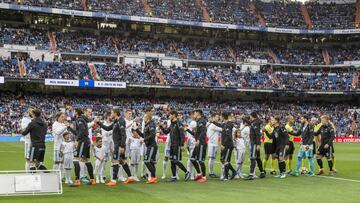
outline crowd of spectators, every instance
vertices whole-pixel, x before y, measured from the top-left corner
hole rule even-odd
[[[16,29],[6,28],[0,27],[0,45],[9,44],[19,45],[30,46],[36,46],[36,48],[41,49],[49,49],[50,45],[49,40],[47,36],[47,33],[43,31],[35,29]]]
[[[21,76],[17,58],[0,59],[0,76],[17,78],[42,79],[46,78],[59,79],[91,80],[96,77],[96,79],[107,81],[118,81],[127,83],[145,85],[143,84],[182,86],[201,87],[214,87],[243,88],[301,90],[335,90],[348,91],[354,89],[352,82],[355,73],[352,71],[347,71],[332,73],[319,72],[305,73],[273,73],[269,70],[262,69],[257,72],[245,71],[238,68],[204,67],[190,67],[184,68],[182,67],[147,64],[142,63],[138,65],[108,63],[104,64],[95,64],[97,76],[92,75],[88,64],[84,63],[76,63],[69,61],[55,61],[51,62],[29,59],[24,62],[26,75]]]
[[[200,7],[196,2],[196,0],[184,0],[180,1],[166,0],[147,0],[148,5],[150,6],[151,10],[150,16],[163,18],[170,19],[182,20],[195,21],[203,21],[203,16],[202,11]]]
[[[172,37],[155,37],[137,35],[123,36],[119,34],[111,33],[98,33],[79,31],[70,31],[66,32],[54,32],[57,49],[62,52],[104,55],[116,55],[120,53],[127,54],[136,54],[139,52],[144,52],[161,53],[168,57],[174,57],[182,59],[219,61],[234,62],[247,62],[251,59],[258,59],[263,60],[267,63],[275,63],[274,57],[269,54],[268,50],[271,49],[281,64],[312,65],[324,65],[325,61],[322,53],[322,49],[294,47],[290,48],[281,47],[277,45],[267,45],[254,42],[242,42],[238,43],[232,40],[214,40],[202,38],[187,38],[183,39]],[[25,29],[0,28],[0,46],[4,44],[34,46],[38,49],[50,49],[49,38],[45,30]],[[346,61],[360,61],[360,48],[354,46],[327,48],[329,54],[330,64],[342,64]]]
[[[276,55],[279,59],[281,64],[291,64],[310,65],[308,64],[315,65],[324,65],[324,59],[322,55],[321,50],[312,49],[308,48],[290,48],[272,47],[272,49]]]
[[[85,53],[105,55],[116,55],[117,52],[112,41],[112,37],[108,35],[97,35],[87,32],[57,32],[55,37],[57,46],[61,51],[66,52],[74,52]]]
[[[135,116],[141,117],[145,108],[151,106],[155,108],[156,112],[155,119],[166,120],[166,109],[173,109],[179,111],[183,121],[188,121],[188,112],[194,109],[202,109],[208,118],[211,112],[221,112],[226,111],[235,113],[237,118],[241,118],[243,114],[247,115],[253,111],[258,111],[262,120],[269,116],[273,116],[280,117],[284,123],[286,117],[290,114],[299,119],[300,116],[305,114],[319,118],[322,113],[329,114],[336,127],[337,136],[345,136],[347,135],[360,136],[360,124],[357,113],[348,110],[351,109],[359,109],[360,106],[350,104],[312,103],[260,102],[219,101],[215,102],[211,101],[184,99],[160,98],[115,97],[109,98],[105,97],[83,96],[70,96],[35,94],[15,95],[17,94],[6,92],[1,92],[2,96],[0,99],[0,134],[15,134],[20,132],[20,121],[28,107],[35,107],[41,109],[49,126],[49,132],[56,113],[60,111],[65,111],[68,115],[70,121],[73,114],[73,109],[78,107],[83,108],[92,108],[95,116],[101,117],[105,111],[109,110],[115,106],[121,109],[133,109]],[[296,126],[298,127],[299,123],[297,121]]]
[[[4,59],[0,57],[0,75],[7,77],[19,78],[22,77],[32,79],[41,79],[45,78],[64,79],[72,79],[81,80],[79,79],[91,80],[93,79],[89,68],[87,64],[83,63],[61,62],[55,61],[51,62],[36,60],[34,60],[31,58],[24,60],[25,71],[25,75],[23,76],[20,75],[19,66],[19,58],[12,58]]]
[[[357,47],[338,47],[336,48],[330,48],[328,49],[330,58],[331,60],[331,64],[342,64],[346,61],[360,61],[360,49]]]
[[[245,0],[201,0],[199,5],[196,0],[184,0],[180,1],[162,0],[146,0],[145,4],[142,0],[89,0],[85,1],[81,0],[42,0],[38,1],[34,0],[21,0],[22,4],[27,5],[81,10],[98,11],[125,15],[138,16],[146,16],[180,20],[196,21],[200,22],[210,20],[211,22],[255,26],[260,26],[260,21],[258,15],[263,16],[267,27],[295,28],[307,28],[301,9],[301,3],[292,1],[275,2],[264,2],[260,0],[251,1]],[[305,3],[313,25],[312,29],[346,29],[355,28],[356,4],[354,3],[337,4],[333,3],[327,3],[321,4],[313,1]],[[204,18],[202,8],[202,4],[209,14],[210,19]],[[2,0],[2,2],[9,3],[14,3],[14,0]],[[87,4],[82,3],[87,1]]]
[[[216,1],[212,0],[202,0],[209,13],[211,22],[222,23],[227,23],[254,26],[259,26],[259,20],[255,11],[253,11],[250,7],[249,1],[245,0],[220,0]]]
[[[268,3],[260,0],[255,0],[256,8],[257,8],[263,16],[266,23],[266,26],[270,27],[293,28],[306,28],[306,26],[303,14],[301,13],[300,6],[301,2],[285,3],[276,1]]]
[[[306,4],[310,16],[313,23],[314,29],[344,29],[355,28],[356,6],[354,3],[350,4],[337,4],[333,3],[325,4],[320,4],[316,2],[310,2]]]

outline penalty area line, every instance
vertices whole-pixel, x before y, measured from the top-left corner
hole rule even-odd
[[[360,180],[351,179],[343,178],[328,176],[317,176],[315,177],[321,178],[325,178],[329,179],[340,180],[344,181],[353,182],[360,183]]]

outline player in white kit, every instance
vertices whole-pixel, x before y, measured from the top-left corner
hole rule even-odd
[[[105,166],[107,162],[108,161],[112,159],[112,156],[114,145],[112,137],[112,129],[111,131],[107,131],[103,129],[101,129],[102,143],[102,147],[105,153],[104,162],[105,160]],[[106,112],[104,116],[105,120],[104,121],[104,125],[109,126],[114,122],[111,119],[110,112]],[[110,167],[110,178],[112,175],[112,167]],[[106,175],[104,180],[105,182],[106,177]]]
[[[138,173],[139,165],[141,160],[140,153],[142,144],[141,142],[141,138],[135,130],[134,129],[132,137],[128,138],[127,143],[128,141],[127,145],[129,146],[130,150],[130,169],[134,179],[137,181],[139,181],[138,177]]]
[[[235,160],[237,164],[237,170],[236,168],[237,174],[236,178],[243,178],[243,169],[242,171],[244,160],[245,162],[246,147],[244,137],[243,139],[241,131],[242,130],[238,129],[235,132],[235,137],[234,141],[235,151],[234,150],[235,156]]]
[[[65,179],[65,183],[68,184],[72,185],[73,183],[73,181],[71,179],[71,174],[73,167],[73,157],[75,148],[75,144],[72,140],[71,135],[69,132],[65,132],[63,135],[64,140],[63,141],[61,144],[60,148],[60,152],[62,159],[62,165],[65,171],[64,174]]]
[[[208,152],[209,160],[208,164],[209,168],[209,177],[216,178],[218,177],[214,174],[214,163],[217,155],[219,143],[220,135],[221,131],[222,133],[222,128],[215,125],[214,123],[215,123],[219,122],[220,116],[219,114],[215,113],[211,115],[210,121],[207,125],[207,136],[209,140],[208,141]]]
[[[61,146],[64,141],[64,133],[67,132],[67,127],[65,123],[66,119],[66,114],[62,112],[58,112],[55,117],[55,121],[52,126],[52,134],[54,138],[54,157],[53,155],[54,164],[53,169],[56,170],[60,170],[62,174],[63,176],[64,174],[64,169],[61,163],[62,163],[62,158],[60,155],[60,150]]]
[[[246,148],[249,148],[250,147],[249,142],[250,144],[250,118],[246,117],[242,119],[244,120],[243,121],[240,127],[241,135],[241,136],[244,140]]]
[[[104,184],[105,183],[104,179],[105,175],[105,151],[103,147],[102,146],[102,137],[96,137],[96,141],[94,145],[93,151],[93,155],[95,159],[95,166],[94,173],[96,181],[96,183],[100,183]]]
[[[169,134],[167,134],[163,136],[167,137],[166,138],[164,149],[164,153],[163,168],[163,174],[161,178],[162,179],[166,179],[167,164],[168,164],[170,157],[170,139]],[[166,127],[169,127],[171,123],[170,119],[163,123],[166,124]]]
[[[189,156],[191,158],[196,145],[196,140],[193,135],[188,132],[186,132],[188,140],[188,144]],[[187,169],[191,174],[191,178],[189,179],[193,180],[195,176],[195,170],[192,163],[191,164],[191,159],[189,158],[187,162]],[[192,110],[190,114],[191,119],[190,124],[189,122],[188,129],[191,129],[189,130],[194,131],[196,127],[196,122],[193,117],[194,113]]]
[[[25,165],[25,170],[28,171],[30,170],[30,162],[28,158],[29,158],[29,154],[31,143],[30,137],[30,133],[25,136],[24,137],[24,147]],[[29,108],[27,112],[21,120],[21,130],[24,131],[27,127],[28,125],[31,121],[32,120],[31,115],[32,108]]]

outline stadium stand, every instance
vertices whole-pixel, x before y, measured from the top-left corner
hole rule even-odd
[[[335,3],[331,0],[330,3],[316,2],[306,2],[304,8],[302,4],[295,2],[264,2],[257,0],[253,2],[248,0],[221,0],[217,1],[205,0],[199,2],[196,0],[188,0],[177,2],[166,0],[147,0],[146,3],[140,0],[133,1],[129,0],[89,0],[85,9],[81,0],[70,1],[66,0],[55,1],[49,0],[38,1],[30,0],[17,1],[25,5],[78,10],[84,10],[111,13],[135,16],[144,16],[193,21],[209,21],[203,14],[204,8],[209,16],[211,22],[257,26],[261,25],[270,27],[293,28],[328,29],[346,29],[355,28],[356,23],[357,7],[356,3]],[[14,3],[14,0],[2,0],[6,3]],[[265,20],[265,25],[262,25],[260,18]],[[309,21],[308,17],[312,18]]]

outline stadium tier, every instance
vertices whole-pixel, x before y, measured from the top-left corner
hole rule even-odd
[[[26,0],[15,1],[11,0],[3,0],[5,3],[36,6],[43,7],[102,12],[132,16],[138,16],[155,17],[168,19],[192,21],[205,22],[212,22],[243,25],[258,26],[264,26],[284,28],[319,29],[348,29],[355,28],[357,24],[355,20],[357,13],[356,8],[357,4],[355,0],[339,4],[328,1],[331,3],[315,2],[310,2],[303,4],[295,2],[278,2],[255,0],[221,0],[217,1],[207,0],[187,0],[174,2],[169,0],[147,0],[143,1],[139,0],[134,1],[128,0],[78,0],[72,1],[62,0],[58,1],[46,0],[42,1]]]
[[[337,45],[329,47],[317,48],[293,47],[280,46],[276,44],[269,43],[265,41],[260,44],[257,42],[248,42],[238,43],[230,39],[213,41],[208,39],[189,38],[184,40],[173,37],[151,38],[146,36],[138,35],[125,36],[118,34],[101,33],[97,34],[82,31],[78,32],[52,32],[54,37],[54,45],[60,53],[86,54],[116,56],[119,54],[137,54],[141,52],[162,54],[166,57],[181,59],[228,62],[233,63],[240,63],[247,62],[252,59],[259,61],[266,64],[316,65],[349,64],[353,61],[359,61],[359,46],[350,44],[349,46]],[[34,47],[38,50],[51,50],[48,31],[35,29],[25,29],[1,28],[0,45],[6,46],[19,45]]]
[[[355,72],[342,71],[334,73],[318,72],[312,73],[290,72],[272,72],[272,70],[266,70],[254,72],[237,69],[219,69],[211,67],[207,68],[182,68],[174,66],[170,67],[166,67],[159,65],[144,65],[114,64],[110,63],[104,64],[93,64],[93,70],[90,65],[85,63],[36,61],[32,59],[24,60],[14,58],[5,60],[0,58],[0,75],[10,78],[39,79],[62,79],[85,80],[115,81],[120,82],[125,82],[129,84],[148,85],[161,85],[199,87],[213,87],[261,89],[307,90],[332,91],[355,91],[359,89],[358,85],[354,83],[353,79],[358,77],[359,73]],[[21,74],[20,65],[23,69],[23,74]]]

